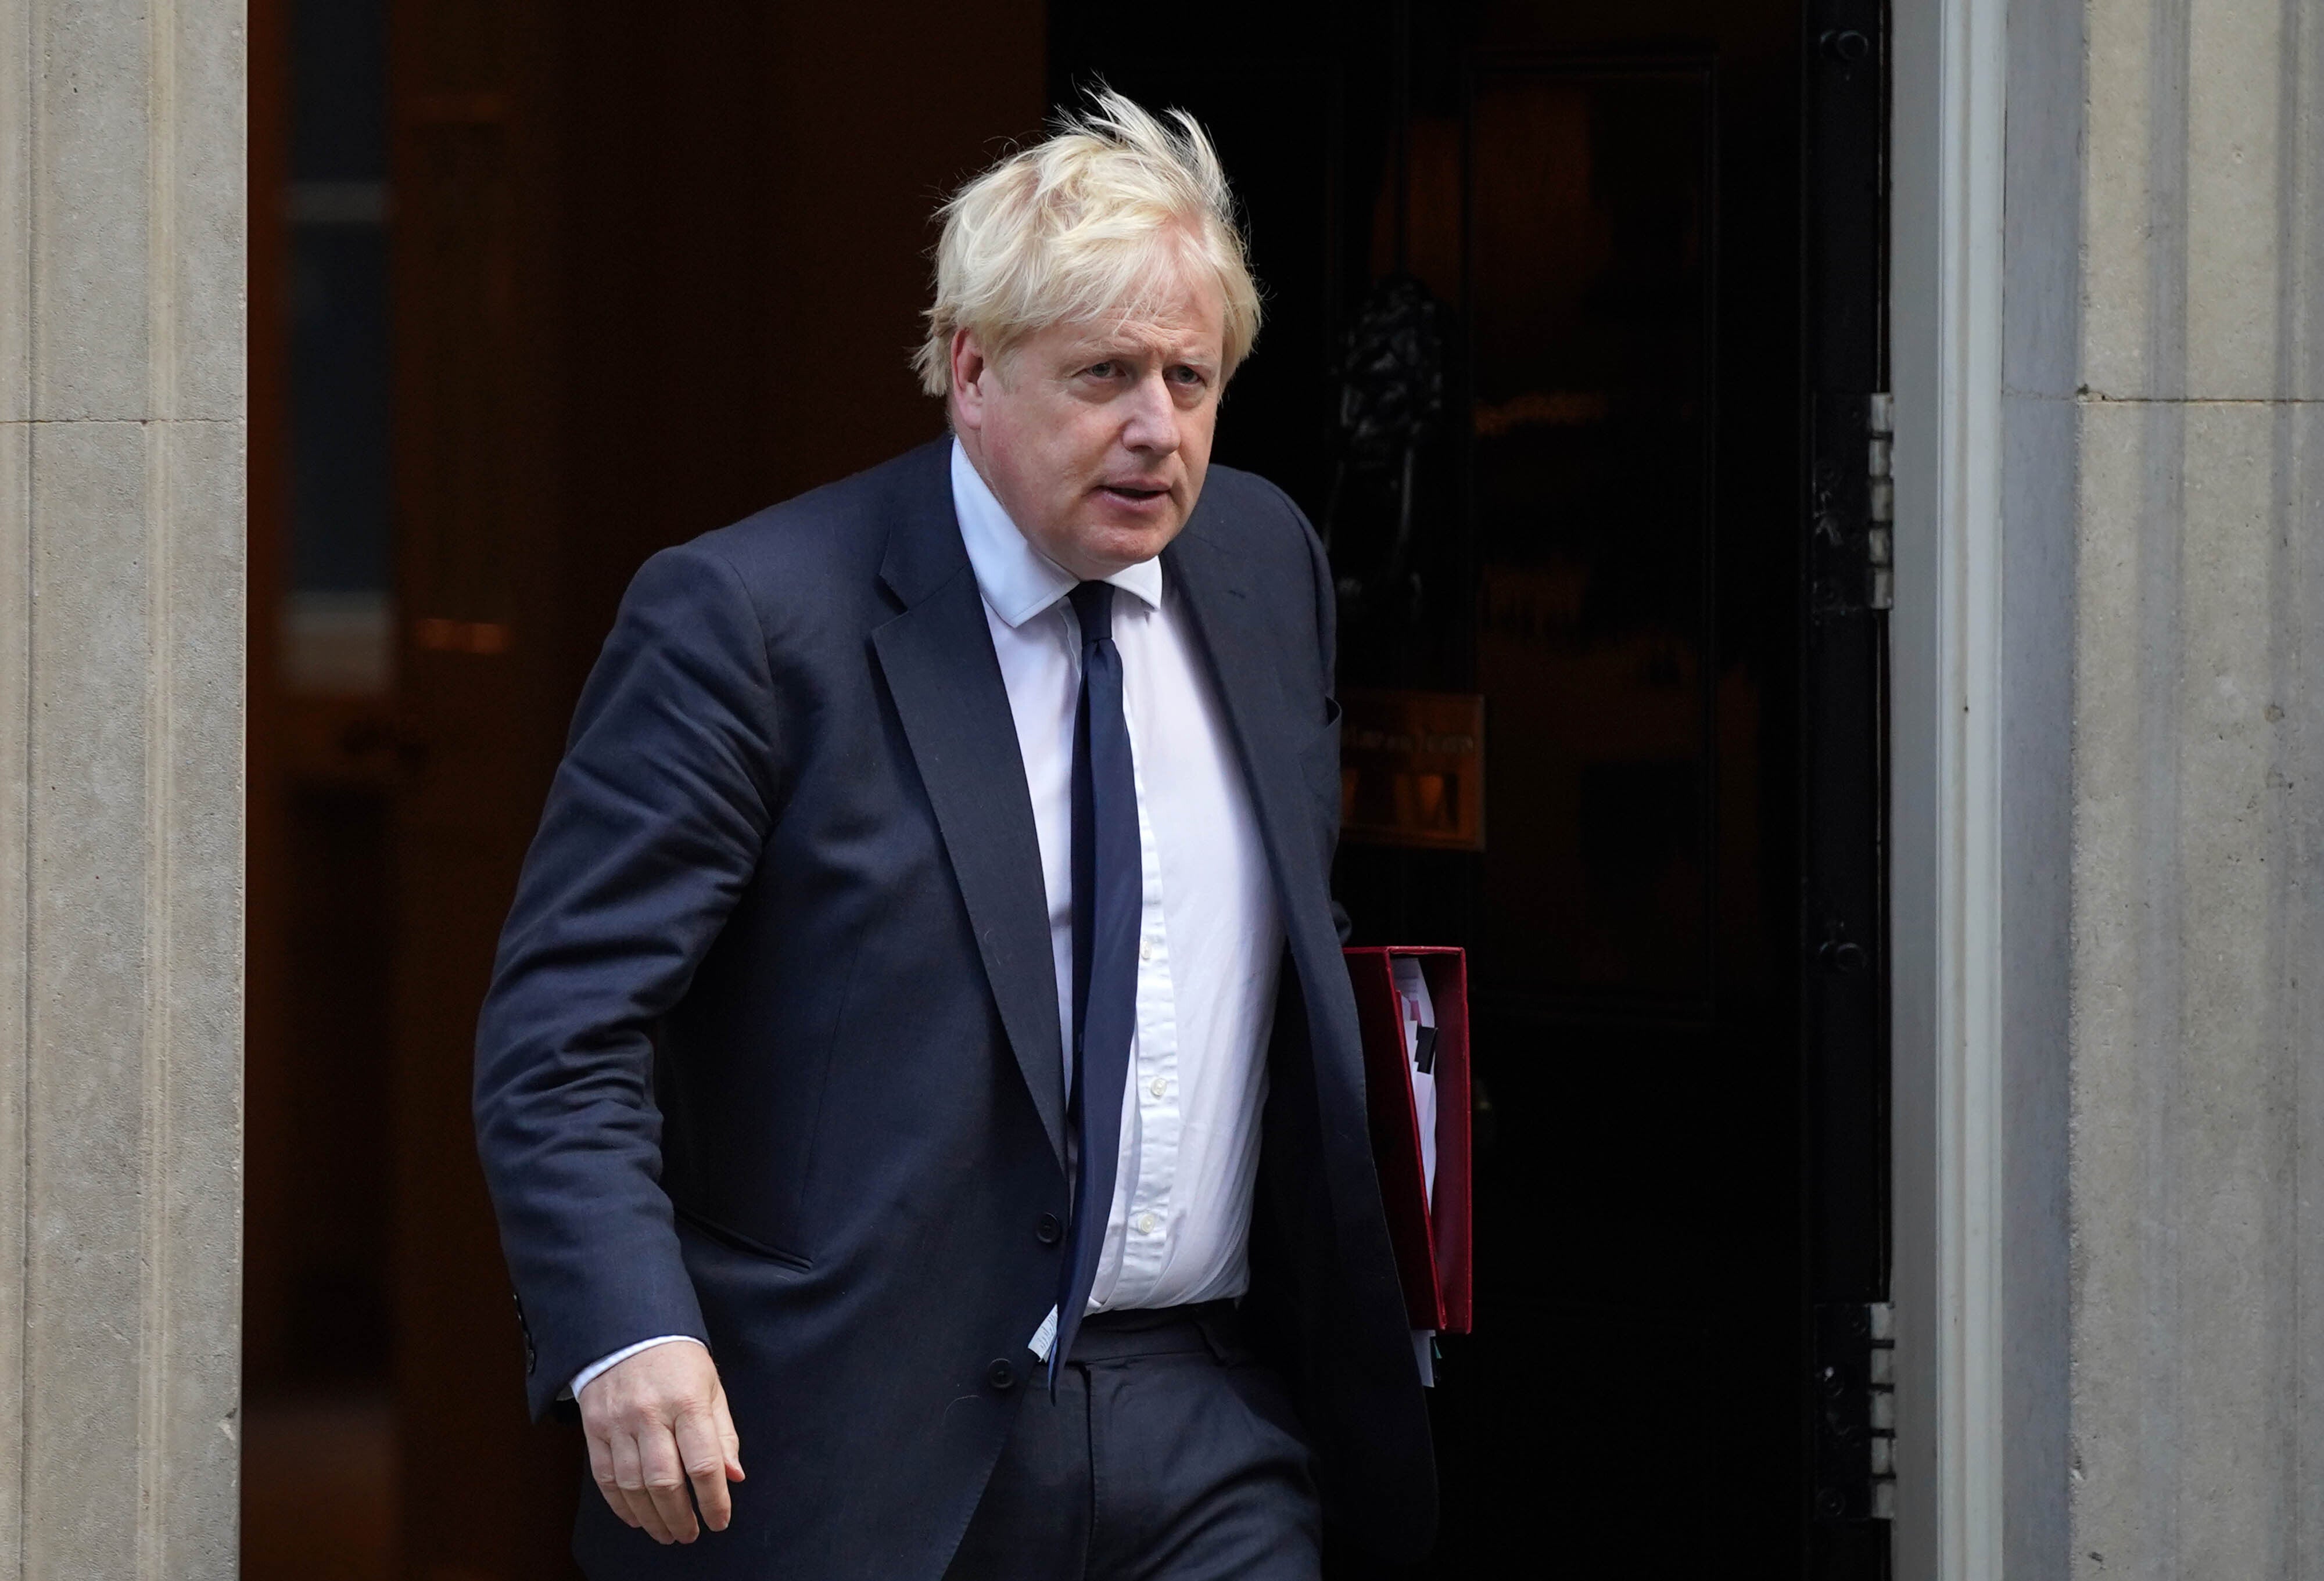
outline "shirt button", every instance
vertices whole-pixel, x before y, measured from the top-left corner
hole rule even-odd
[[[1035,1227],[1036,1237],[1042,1245],[1056,1245],[1061,1237],[1063,1226],[1056,1214],[1044,1213],[1038,1218]]]
[[[1004,1358],[996,1358],[989,1364],[987,1374],[988,1383],[995,1390],[1004,1392],[1012,1388],[1016,1381],[1016,1370],[1011,1362]]]
[[[1141,961],[1151,961],[1153,951],[1151,943],[1141,943],[1139,950],[1139,958]]]
[[[1151,1211],[1140,1213],[1136,1222],[1137,1227],[1141,1234],[1150,1235],[1155,1232],[1157,1223],[1157,1218]]]
[[[1149,1089],[1152,1096],[1157,1099],[1164,1098],[1167,1090],[1167,1078],[1157,1077],[1151,1081]]]

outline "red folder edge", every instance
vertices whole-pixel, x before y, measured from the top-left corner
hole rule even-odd
[[[1366,946],[1344,950],[1356,1002],[1365,1062],[1370,1129],[1392,1244],[1412,1328],[1467,1334],[1471,1325],[1471,1114],[1465,955],[1457,946]],[[1390,961],[1403,955],[1420,960],[1436,1018],[1437,1175],[1434,1210],[1428,1207],[1417,1117],[1411,1093]]]

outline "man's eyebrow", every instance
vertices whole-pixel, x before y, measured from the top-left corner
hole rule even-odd
[[[1147,354],[1156,354],[1167,363],[1213,368],[1222,360],[1217,354],[1201,346],[1161,339],[1143,339],[1128,334],[1093,337],[1070,343],[1064,348],[1063,359],[1075,364]]]

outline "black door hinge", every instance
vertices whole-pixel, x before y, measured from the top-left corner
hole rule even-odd
[[[1877,391],[1868,396],[1867,460],[1868,496],[1867,563],[1868,574],[1868,607],[1877,611],[1888,611],[1894,604],[1894,536],[1895,505],[1892,456],[1894,436],[1893,395]]]
[[[1815,1421],[1813,1513],[1821,1521],[1894,1519],[1895,1482],[1895,1344],[1892,1305],[1878,1303],[1820,1303],[1814,1310]]]

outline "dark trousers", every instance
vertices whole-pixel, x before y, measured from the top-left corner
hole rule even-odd
[[[1052,1401],[1043,1369],[1028,1379],[1015,1427],[947,1574],[948,1581],[1311,1581],[1319,1577],[1319,1510],[1307,1447],[1278,1376],[1243,1348],[1231,1302],[1160,1311],[1097,1315],[1086,1319]]]

